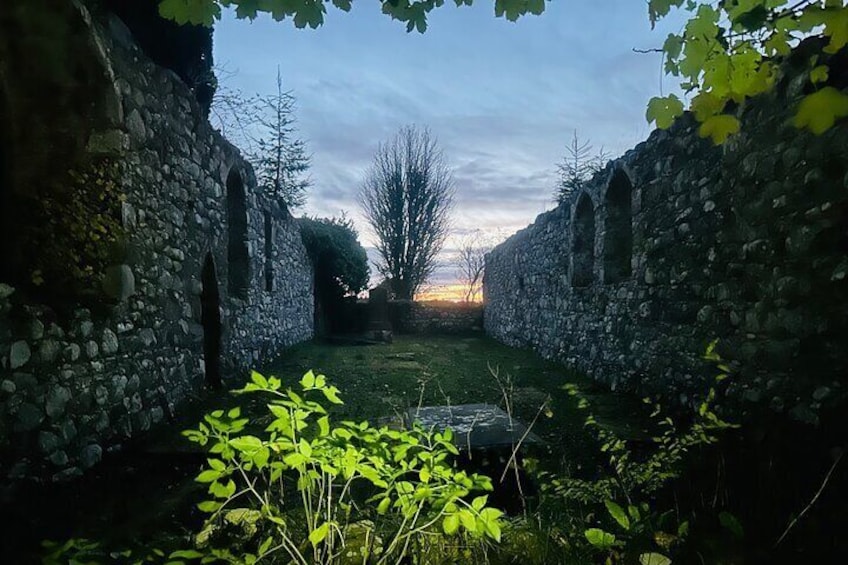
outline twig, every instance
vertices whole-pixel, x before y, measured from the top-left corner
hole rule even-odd
[[[547,406],[550,399],[546,399],[540,406],[535,416],[513,449],[502,474],[500,478],[500,482],[504,481],[510,465],[513,464],[517,467],[518,465],[516,456],[522,445],[531,432],[531,431],[539,417]]]
[[[815,495],[807,505],[789,524],[774,546],[776,548],[785,538],[798,522],[811,508],[819,498],[829,481],[835,469],[841,460],[844,454],[844,450],[837,458],[832,465]]]

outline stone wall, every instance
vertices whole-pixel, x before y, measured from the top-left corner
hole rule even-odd
[[[610,164],[582,190],[492,251],[487,258],[484,280],[486,332],[509,345],[533,347],[544,356],[567,363],[612,386],[673,394],[685,402],[716,370],[700,358],[709,342],[719,338],[719,351],[739,365],[733,387],[745,400],[762,400],[778,411],[788,411],[801,420],[814,421],[820,404],[844,397],[848,352],[848,146],[848,130],[843,122],[819,137],[793,128],[789,117],[802,93],[810,89],[805,68],[794,69],[789,62],[776,90],[737,111],[743,122],[742,132],[719,148],[700,138],[694,121],[687,115],[668,131],[654,131],[649,139]]]
[[[451,334],[483,331],[483,305],[475,303],[470,304],[438,301],[408,301],[397,300],[389,302],[389,316],[393,330],[398,333],[417,334]]]
[[[39,0],[6,15],[22,33],[0,40],[0,98],[10,101],[5,124],[12,132],[9,184],[4,190],[22,202],[29,187],[50,184],[46,169],[39,177],[38,162],[50,163],[51,170],[62,171],[107,159],[120,165],[110,170],[105,182],[117,188],[102,209],[113,212],[120,234],[102,234],[111,246],[105,266],[86,269],[96,283],[76,304],[34,300],[38,290],[0,280],[0,475],[13,479],[28,476],[68,478],[95,464],[105,451],[171,417],[184,399],[205,386],[239,380],[251,365],[313,335],[312,269],[290,213],[258,191],[253,172],[235,148],[210,127],[190,90],[173,72],[154,65],[138,47],[124,24],[110,13],[90,12],[77,3]],[[74,116],[58,116],[55,130],[46,135],[54,108],[39,112],[38,104],[49,104],[50,93],[31,98],[40,85],[51,84],[46,61],[60,59],[63,52],[85,57],[90,81],[57,81],[56,104]],[[25,39],[49,33],[46,52],[24,50]],[[40,30],[38,18],[52,10],[64,25]],[[30,241],[20,239],[21,257],[38,253]]]

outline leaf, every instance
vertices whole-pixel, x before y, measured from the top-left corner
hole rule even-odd
[[[216,481],[211,484],[209,490],[210,493],[217,498],[225,499],[228,498],[234,494],[236,490],[236,486],[233,480],[230,479],[226,485],[220,483]]]
[[[215,501],[204,501],[197,505],[198,509],[204,512],[208,513],[212,513],[218,510],[222,505],[222,503]]]
[[[648,3],[650,21],[652,29],[654,28],[657,21],[668,14],[672,7],[678,7],[683,4],[683,0],[650,0]]]
[[[282,458],[285,464],[291,467],[297,467],[301,465],[306,461],[306,457],[300,453],[291,453]]]
[[[251,371],[251,381],[257,385],[262,388],[268,388],[268,382],[266,378],[261,374],[256,371]]]
[[[742,526],[738,519],[732,514],[726,511],[722,511],[718,516],[720,524],[732,534],[737,539],[742,539],[744,536],[744,531]]]
[[[657,127],[661,129],[666,129],[672,125],[675,119],[683,113],[683,104],[676,95],[672,94],[666,97],[654,97],[649,101],[647,110],[646,117],[649,122],[656,122]]]
[[[693,112],[697,121],[704,122],[711,117],[719,113],[723,110],[727,100],[716,96],[709,92],[702,91],[692,99],[690,106],[691,111]]]
[[[830,43],[824,48],[824,52],[832,54],[838,51],[848,43],[848,10],[843,6],[839,6],[841,7],[824,10],[823,22],[825,26],[824,35],[830,38]]]
[[[205,470],[198,475],[195,479],[196,482],[205,483],[210,483],[218,479],[222,475],[221,471],[213,470]]]
[[[181,549],[173,552],[168,557],[168,559],[200,559],[204,555],[197,550],[191,549]]]
[[[501,529],[497,519],[502,515],[501,511],[494,508],[485,508],[480,513],[480,520],[484,526],[485,533],[490,537],[496,541],[499,542],[501,538]]]
[[[159,5],[159,13],[163,18],[172,20],[181,25],[188,23],[196,25],[203,25],[208,27],[212,25],[215,19],[219,18],[221,13],[220,6],[217,2],[206,0],[162,0]]]
[[[389,497],[385,497],[377,506],[377,512],[381,515],[385,514],[388,510],[391,503],[391,499]]]
[[[274,542],[274,538],[272,536],[268,536],[260,546],[257,553],[261,556],[268,552]]]
[[[661,554],[657,553],[644,553],[639,556],[639,561],[640,565],[669,565],[673,562],[669,558]]]
[[[738,132],[740,128],[740,123],[738,119],[733,116],[725,114],[721,114],[710,117],[702,123],[699,129],[699,136],[703,138],[710,137],[715,145],[720,145],[725,142],[730,135]]]
[[[308,538],[313,547],[317,547],[327,536],[329,532],[330,522],[325,522],[315,529],[309,534]]]
[[[258,437],[247,435],[249,436],[242,436],[234,438],[229,441],[230,446],[231,446],[238,451],[245,452],[252,452],[262,448],[264,443]]]
[[[477,532],[477,522],[474,516],[470,511],[466,509],[461,509],[458,514],[460,521],[462,525],[468,532],[475,533]]]
[[[313,452],[311,444],[305,440],[301,439],[298,444],[298,450],[303,456],[307,458],[311,457]]]
[[[327,400],[334,404],[343,404],[342,400],[338,396],[339,390],[334,386],[323,388],[322,391]]]
[[[682,538],[687,536],[689,532],[689,522],[687,521],[683,521],[678,527],[677,533],[678,537]]]
[[[615,536],[598,528],[590,528],[585,531],[584,535],[591,545],[600,549],[609,549],[615,544],[616,540]]]
[[[810,81],[814,84],[822,83],[828,81],[828,73],[829,69],[827,65],[820,65],[813,68],[810,72]]]
[[[833,126],[837,119],[848,116],[848,96],[833,87],[827,86],[816,92],[805,97],[801,102],[793,122],[796,128],[806,128],[818,135],[822,134]]]
[[[316,379],[314,373],[310,370],[303,376],[300,382],[301,386],[306,390],[314,388]]]
[[[605,500],[604,503],[609,513],[621,527],[626,530],[630,530],[630,521],[623,508],[611,500]]]
[[[330,431],[329,418],[326,416],[319,418],[317,422],[319,429],[319,437],[326,437],[330,435]]]
[[[446,516],[442,524],[442,528],[445,534],[450,535],[454,535],[458,530],[460,523],[460,517],[455,513]]]
[[[684,43],[684,38],[678,35],[673,34],[669,34],[666,39],[663,45],[663,50],[669,59],[675,60],[680,56]]]

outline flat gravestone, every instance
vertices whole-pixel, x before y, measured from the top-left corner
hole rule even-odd
[[[527,433],[527,426],[514,418],[497,406],[489,404],[466,404],[466,405],[422,407],[409,409],[406,414],[407,423],[416,421],[426,429],[434,429],[440,432],[449,427],[454,433],[454,442],[458,448],[463,450],[500,448],[515,445],[523,439],[523,444],[540,444],[544,442],[534,432]]]

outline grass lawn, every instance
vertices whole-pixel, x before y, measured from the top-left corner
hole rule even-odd
[[[596,443],[583,424],[587,413],[576,408],[576,401],[561,388],[565,383],[577,383],[590,397],[597,420],[631,438],[640,433],[630,422],[641,407],[639,401],[605,391],[558,365],[542,359],[531,351],[510,348],[482,335],[461,336],[397,336],[391,345],[332,345],[317,340],[294,347],[262,371],[267,375],[275,375],[297,390],[296,382],[310,369],[326,375],[330,383],[338,387],[345,405],[330,407],[333,418],[376,421],[418,405],[489,403],[505,407],[504,387],[516,417],[529,425],[547,401],[551,416],[540,415],[532,431],[545,440],[539,461],[548,469],[569,472],[594,468],[600,459]],[[267,397],[260,394],[232,395],[214,390],[190,406],[185,407],[179,420],[109,458],[75,484],[47,489],[33,489],[17,524],[0,539],[0,545],[19,545],[19,550],[43,538],[63,539],[74,535],[99,539],[145,539],[163,531],[177,531],[201,519],[194,505],[206,488],[192,480],[206,454],[179,434],[181,430],[195,427],[204,412],[240,405],[260,430],[267,415]],[[490,368],[498,374],[500,385]]]
[[[330,345],[317,341],[298,345],[265,371],[293,384],[308,370],[322,373],[339,388],[345,404],[336,410],[336,418],[373,421],[392,416],[407,408],[417,406],[491,403],[506,408],[505,389],[515,416],[526,424],[532,423],[545,401],[550,409],[549,416],[540,415],[533,430],[550,444],[551,455],[561,459],[567,467],[588,464],[596,452],[592,438],[584,429],[585,411],[578,410],[575,401],[561,388],[567,383],[575,383],[588,393],[594,412],[600,422],[627,437],[642,435],[631,416],[641,412],[641,402],[606,391],[560,365],[544,360],[530,350],[510,348],[482,335],[460,336],[395,336],[394,343],[379,345]]]

